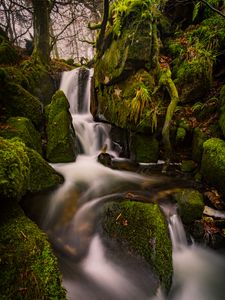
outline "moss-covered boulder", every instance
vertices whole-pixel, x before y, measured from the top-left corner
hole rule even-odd
[[[204,142],[208,139],[208,137],[207,133],[204,132],[199,128],[198,127],[194,129],[192,144],[192,156],[193,160],[200,163],[201,161],[203,150],[203,146]]]
[[[201,193],[198,191],[194,189],[182,189],[182,190],[172,195],[173,199],[177,202],[179,210],[180,215],[182,219],[182,220],[185,224],[189,224],[201,218],[203,213],[204,207],[203,197]]]
[[[0,136],[9,139],[16,137],[20,138],[25,144],[26,146],[31,148],[42,154],[41,137],[40,133],[36,130],[34,126],[30,120],[24,117],[12,117],[7,120],[6,124],[0,128]]]
[[[203,154],[201,164],[201,172],[204,180],[210,185],[215,187],[225,195],[225,142],[222,140],[218,138],[211,138],[206,141],[203,145]]]
[[[29,182],[28,191],[33,192],[37,192],[53,188],[60,184],[64,181],[63,177],[59,174],[43,159],[41,155],[34,150],[27,147],[26,146],[26,151],[30,164],[30,178]]]
[[[27,191],[34,192],[42,191],[46,189],[54,188],[59,184],[63,182],[63,177],[56,172],[42,157],[39,153],[32,149],[25,146],[25,144],[18,139],[7,140],[0,137],[0,190],[1,200],[7,199],[11,199],[20,200]]]
[[[159,143],[157,139],[155,137],[151,136],[146,136],[140,134],[136,134],[131,137],[130,150],[132,159],[138,162],[148,163],[151,162],[156,162],[158,161],[159,153]]]
[[[124,201],[119,203],[113,202],[104,205],[101,215],[101,222],[104,236],[113,240],[119,247],[127,249],[129,254],[143,258],[148,262],[155,272],[164,288],[168,291],[171,285],[172,275],[173,272],[172,267],[172,248],[166,221],[157,204],[147,204],[128,201]]]
[[[61,285],[61,277],[58,270],[56,259],[53,254],[52,250],[45,234],[41,232],[35,224],[25,216],[18,204],[9,202],[3,206],[1,202],[0,213],[0,296],[1,300],[16,299],[26,300],[55,299],[61,300],[66,299],[65,292]]]
[[[41,103],[38,98],[35,97],[22,87],[18,84],[12,83],[6,83],[4,86],[0,87],[0,91],[1,93],[0,97],[1,101],[1,106],[3,107],[4,111],[6,117],[25,117],[31,120],[36,127],[40,127],[42,122],[43,116],[42,112],[43,108]]]
[[[28,188],[29,184],[30,176],[30,165],[28,157],[25,150],[25,146],[22,142],[6,140],[0,137],[0,190],[1,200],[6,199],[14,199],[19,200],[25,193]]]
[[[59,163],[60,162],[69,162],[74,161],[76,157],[75,148],[75,135],[72,123],[72,119],[69,110],[69,104],[67,99],[63,92],[64,91],[57,91],[54,95],[50,104],[45,108],[46,126],[47,139],[46,152],[46,157],[49,162]]]

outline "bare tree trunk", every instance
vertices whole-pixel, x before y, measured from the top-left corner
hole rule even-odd
[[[108,19],[109,11],[109,0],[104,0],[104,11],[103,20],[101,25],[101,29],[99,35],[99,36],[96,43],[96,48],[98,52],[98,57],[101,57],[103,54],[103,44],[105,33],[107,23]]]
[[[48,63],[50,59],[50,36],[49,32],[50,12],[49,1],[47,0],[32,0],[33,10],[33,16],[34,38],[34,48],[33,55],[36,57],[40,58],[43,63]]]

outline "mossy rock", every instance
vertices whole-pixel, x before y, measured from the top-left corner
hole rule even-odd
[[[30,178],[29,182],[28,191],[32,192],[32,193],[54,188],[63,183],[64,180],[62,176],[55,171],[42,157],[41,155],[34,150],[27,147],[26,148],[26,152],[29,159],[30,165]]]
[[[201,161],[203,150],[203,144],[208,138],[208,137],[207,133],[203,132],[200,128],[195,128],[194,131],[192,143],[192,159],[195,161],[200,163]]]
[[[172,195],[172,198],[178,203],[179,211],[182,221],[186,224],[190,224],[197,220],[201,218],[203,213],[204,207],[203,197],[201,193],[198,191],[194,189],[182,189],[182,190]]]
[[[40,231],[36,224],[35,224],[25,216],[18,204],[9,202],[3,206],[1,203],[0,216],[0,282],[0,296],[1,300],[16,299],[26,300],[55,299],[61,300],[66,299],[65,292],[61,285],[61,277],[58,270],[56,258],[54,256],[46,235]]]
[[[29,185],[30,173],[30,165],[28,157],[25,150],[25,146],[22,142],[16,141],[6,140],[0,137],[0,190],[1,200],[6,199],[11,199],[20,200],[25,193]]]
[[[60,162],[70,162],[74,161],[76,157],[75,140],[75,134],[73,129],[72,120],[71,116],[69,112],[69,104],[67,99],[63,92],[64,91],[57,91],[54,95],[50,104],[45,108],[46,126],[47,139],[46,152],[46,157],[49,162],[59,163]]]
[[[126,248],[131,255],[142,257],[148,262],[153,269],[160,280],[162,287],[168,291],[171,285],[172,275],[173,271],[172,266],[172,247],[168,231],[167,224],[164,217],[157,204],[147,204],[128,201],[118,203],[112,202],[104,205],[101,215],[101,222],[103,229],[103,235],[107,238],[109,238],[116,242],[122,249]]]
[[[203,177],[203,178],[209,185],[213,186],[223,193],[223,196],[225,196],[225,180],[224,182],[225,174],[225,142],[222,140],[218,138],[212,138],[203,143],[203,154],[201,164],[201,173]]]
[[[150,63],[150,58],[152,43],[152,38],[150,34],[150,27],[144,23],[135,28],[124,28],[120,37],[116,39],[113,39],[111,43],[101,59],[97,60],[95,68],[95,74],[96,84],[111,84],[115,82],[120,80],[120,78],[126,76],[126,74],[136,69],[137,70],[143,68]]]
[[[131,138],[130,150],[132,159],[138,162],[145,163],[153,162],[157,162],[159,157],[159,143],[157,139],[153,136],[149,136],[138,134],[134,134]]]
[[[10,65],[18,63],[21,59],[20,55],[18,53],[15,49],[8,41],[5,40],[0,43],[0,64]]]
[[[128,128],[134,131],[143,132],[147,130],[150,131],[154,131],[155,124],[153,120],[154,110],[154,107],[158,107],[157,99],[150,97],[155,87],[155,81],[153,76],[145,70],[141,69],[140,70],[129,76],[126,79],[111,86],[105,85],[101,87],[98,92],[98,108],[99,114],[101,114],[111,123],[121,128]]]
[[[43,115],[42,114],[43,108],[41,103],[38,98],[37,98],[32,95],[26,90],[21,86],[18,84],[12,83],[8,83],[3,92],[1,95],[3,107],[5,108],[5,115],[8,117],[16,117],[20,116],[21,117],[25,117],[31,120],[33,124],[37,127],[40,127],[43,119]]]
[[[175,82],[176,85],[180,94],[180,101],[184,103],[191,103],[195,102],[199,99],[202,99],[209,91],[211,87],[212,83],[212,62],[207,58],[200,58],[196,57],[196,58],[189,61],[183,61],[178,68],[176,73],[174,76],[176,77]]]
[[[26,146],[31,148],[42,154],[41,137],[40,133],[37,131],[32,123],[29,119],[22,117],[12,117],[7,120],[6,124],[4,124],[3,128],[0,129],[0,136],[5,137],[3,138],[10,139],[16,137],[20,138],[25,144]]]
[[[52,70],[42,63],[41,60],[31,56],[29,59],[23,61],[20,65],[17,72],[24,74],[25,80],[20,84],[26,88],[30,93],[39,98],[41,102],[45,105],[50,104],[52,96],[55,92],[60,82],[60,73]]]

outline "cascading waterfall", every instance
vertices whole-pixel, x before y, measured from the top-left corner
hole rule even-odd
[[[104,246],[99,235],[96,231],[97,213],[102,204],[113,198],[120,197],[122,193],[134,187],[150,186],[164,181],[158,177],[147,177],[131,172],[113,170],[102,165],[97,162],[97,157],[103,147],[107,147],[107,152],[116,155],[111,148],[111,142],[109,137],[110,125],[93,122],[93,117],[90,112],[90,94],[91,78],[93,74],[93,70],[87,70],[87,79],[83,92],[79,90],[81,68],[63,74],[60,88],[65,92],[70,104],[70,109],[76,134],[81,144],[83,153],[78,154],[76,162],[53,165],[56,170],[64,176],[66,182],[50,196],[49,205],[43,218],[42,226],[48,233],[55,247],[63,277],[63,283],[68,292],[66,297],[70,300],[163,300],[223,300],[225,293],[225,263],[220,256],[208,250],[200,248],[194,245],[188,246],[183,226],[173,207],[162,207],[168,217],[168,224],[173,245],[174,280],[170,294],[167,298],[162,295],[160,290],[156,296],[151,296],[151,279],[148,274],[148,268],[137,263],[132,263],[124,258],[113,261],[108,257],[113,257]]]

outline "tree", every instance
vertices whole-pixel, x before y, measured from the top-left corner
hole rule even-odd
[[[49,26],[50,22],[51,2],[47,0],[32,0],[33,12],[33,18],[34,40],[34,48],[33,55],[39,57],[43,63],[48,63],[50,58],[50,28]]]

